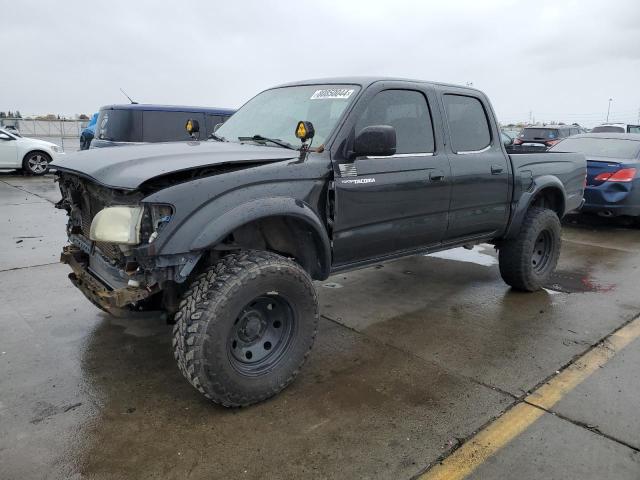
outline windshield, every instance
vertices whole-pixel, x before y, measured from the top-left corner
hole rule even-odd
[[[588,156],[596,156],[621,159],[633,159],[637,158],[640,148],[640,142],[631,140],[604,138],[583,137],[581,138],[569,138],[562,141],[550,149],[550,151],[563,152],[573,152],[582,153]]]
[[[559,138],[559,133],[557,129],[541,128],[526,128],[520,133],[519,137],[520,139],[533,140],[551,140]]]
[[[625,133],[625,128],[621,126],[616,126],[610,125],[608,126],[598,126],[594,127],[591,131],[591,133]]]
[[[278,88],[262,92],[248,102],[216,131],[216,135],[230,141],[237,142],[241,138],[258,135],[288,143],[298,148],[302,143],[295,137],[296,124],[301,120],[312,122],[315,132],[312,144],[319,146],[325,143],[344,111],[357,95],[359,87],[352,85],[312,85]]]

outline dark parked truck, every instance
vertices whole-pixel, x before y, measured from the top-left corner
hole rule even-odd
[[[266,90],[249,101],[206,141],[133,146],[121,149],[98,149],[69,156],[55,165],[63,199],[56,205],[68,212],[68,242],[61,259],[71,267],[70,279],[94,305],[107,311],[162,309],[174,320],[173,343],[177,364],[188,381],[207,398],[226,406],[243,406],[264,400],[285,388],[296,376],[309,353],[318,329],[318,302],[313,283],[335,273],[399,257],[488,242],[498,249],[501,276],[513,288],[530,292],[542,288],[556,266],[560,250],[560,217],[582,204],[586,170],[584,155],[572,153],[507,154],[488,97],[474,89],[429,82],[371,78],[346,78],[293,83]],[[188,122],[189,131],[198,130],[198,121]]]

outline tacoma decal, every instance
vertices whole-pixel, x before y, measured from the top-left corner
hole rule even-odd
[[[347,179],[341,180],[342,185],[343,184],[360,184],[375,183],[375,178],[363,178],[361,179]]]

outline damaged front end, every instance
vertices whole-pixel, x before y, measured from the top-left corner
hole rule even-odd
[[[173,217],[173,206],[142,203],[143,194],[138,191],[118,190],[104,187],[73,174],[61,172],[57,175],[62,197],[55,207],[66,210],[69,217],[67,228],[69,243],[63,250],[60,261],[71,266],[70,280],[94,305],[112,313],[117,310],[164,310],[170,313],[176,310],[180,287],[199,259],[200,254],[166,255],[154,255],[153,242]]]

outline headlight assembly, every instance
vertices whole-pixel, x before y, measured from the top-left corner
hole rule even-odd
[[[56,153],[63,153],[64,151],[62,147],[55,145],[51,147],[52,151]]]
[[[116,206],[106,208],[97,213],[92,221],[90,229],[90,239],[94,241],[131,245],[136,245],[140,243],[140,229],[143,213],[143,207]]]

